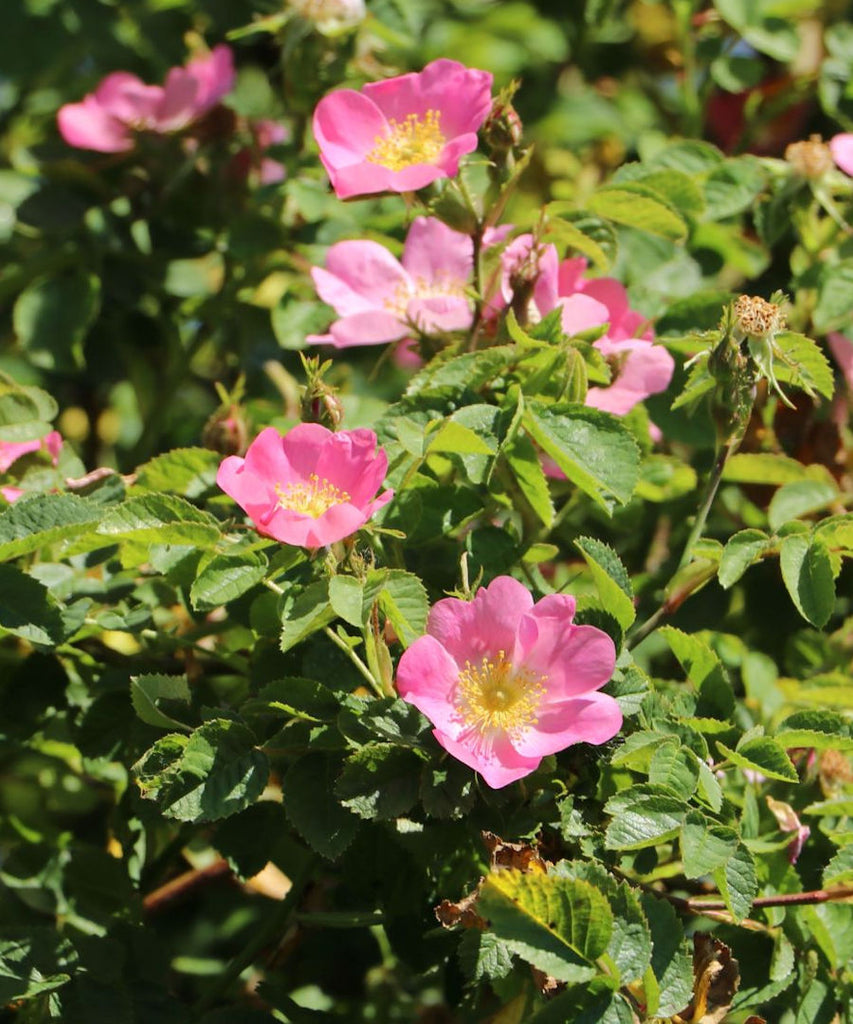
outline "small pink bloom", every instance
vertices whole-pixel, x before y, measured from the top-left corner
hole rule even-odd
[[[147,85],[131,73],[119,71],[106,76],[93,93],[86,95],[82,101],[62,106],[57,115],[59,130],[66,142],[75,147],[110,153],[126,151],[134,148],[133,132],[148,131],[163,133],[180,130],[207,113],[234,85],[234,72],[232,52],[225,44],[216,47],[206,56],[193,59],[184,68],[172,68],[168,73],[163,86]]]
[[[769,808],[776,819],[780,831],[795,834],[788,847],[788,859],[791,864],[795,864],[810,833],[810,828],[802,824],[793,808],[788,804],[767,796],[766,801]]]
[[[44,451],[50,456],[52,464],[56,467],[63,442],[59,431],[53,431],[42,438],[24,442],[6,442],[0,441],[0,472],[5,473],[18,459],[27,454],[40,451]],[[7,502],[11,503],[17,500],[25,493],[23,489],[13,486],[0,487],[0,492]]]
[[[336,243],[328,250],[325,269],[313,267],[312,276],[320,298],[333,307],[341,318],[332,324],[327,335],[310,335],[307,342],[329,344],[341,348],[387,343],[411,337],[413,330],[428,334],[467,329],[471,324],[473,313],[466,291],[473,264],[473,244],[469,237],[451,229],[437,219],[419,217],[414,220],[407,236],[401,263],[377,242],[355,240]]]
[[[219,465],[217,484],[246,511],[259,532],[290,545],[314,548],[330,544],[354,533],[391,499],[393,491],[387,490],[375,497],[387,470],[387,457],[382,449],[376,450],[377,435],[367,429],[333,432],[318,424],[301,423],[283,436],[273,427],[264,429],[249,446],[245,458],[230,455]]]
[[[853,133],[842,133],[836,135],[830,140],[829,145],[832,156],[837,166],[846,174],[853,176]]]
[[[426,635],[416,640],[401,658],[397,673],[398,693],[433,721],[435,738],[452,755],[481,774],[491,788],[502,787],[536,770],[542,758],[579,742],[602,744],[614,736],[622,725],[622,715],[615,698],[597,692],[611,677],[615,664],[615,648],[608,634],[592,626],[572,624],[576,603],[570,595],[550,594],[535,604],[528,590],[513,578],[503,575],[478,592],[471,603],[454,598],[441,599],[430,611]]]
[[[491,109],[492,74],[441,58],[427,65],[420,73],[412,73],[365,85],[360,92],[343,88],[324,97],[314,110],[313,127],[323,163],[339,198],[386,191],[404,192],[420,189],[439,178],[456,175],[460,158],[477,148],[477,132]]]

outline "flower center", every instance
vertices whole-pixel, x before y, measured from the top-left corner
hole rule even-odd
[[[289,483],[285,486],[276,483],[275,491],[278,496],[279,507],[317,518],[322,515],[331,507],[350,501],[350,494],[341,490],[324,478],[320,479],[316,474],[311,474],[307,481]]]
[[[405,320],[408,314],[408,303],[414,299],[426,299],[444,297],[461,297],[465,295],[465,283],[439,271],[437,276],[431,280],[420,277],[413,280],[414,288],[405,283],[399,283],[396,287],[393,295],[384,300],[384,308],[400,318]]]
[[[544,694],[547,677],[522,669],[516,670],[507,658],[504,651],[499,651],[495,660],[484,656],[476,667],[467,660],[457,679],[456,694],[456,709],[467,726],[483,734],[493,730],[506,732],[512,737],[517,737],[538,720],[537,713],[541,699]]]
[[[440,126],[440,111],[430,108],[422,118],[414,113],[407,115],[403,121],[398,123],[394,118],[388,120],[389,132],[385,135],[376,136],[374,146],[366,156],[367,160],[393,171],[398,171],[417,164],[434,163],[444,147],[446,141]]]

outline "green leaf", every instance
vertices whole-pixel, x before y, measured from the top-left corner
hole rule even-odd
[[[747,917],[758,890],[758,885],[753,855],[743,843],[738,843],[734,852],[724,865],[713,871],[713,876],[728,908],[737,923]]]
[[[662,743],[654,752],[649,767],[649,784],[664,787],[678,794],[686,801],[692,796],[698,783],[699,771],[696,755],[690,750],[681,746],[678,741]]]
[[[838,488],[834,483],[822,480],[802,480],[785,484],[774,495],[768,507],[768,522],[775,532],[789,520],[799,518],[826,507],[838,498]]]
[[[718,578],[722,588],[727,589],[740,579],[748,567],[761,559],[762,555],[773,545],[770,539],[763,531],[755,529],[746,529],[734,534],[727,542],[720,560],[718,571]]]
[[[813,340],[801,334],[790,332],[781,332],[775,336],[773,346],[776,353],[773,363],[774,372],[780,382],[790,384],[813,395],[817,392],[829,400],[833,395],[835,387],[833,370],[822,350]]]
[[[706,219],[717,221],[724,220],[744,211],[752,206],[767,185],[767,175],[760,161],[751,155],[728,159],[710,172],[705,180]]]
[[[785,750],[777,741],[769,737],[756,737],[740,744],[736,750],[732,750],[717,740],[717,745],[726,759],[738,767],[759,773],[769,778],[792,782],[797,782],[799,778],[797,772]]]
[[[723,481],[730,482],[781,485],[799,480],[814,479],[831,479],[824,466],[806,466],[797,460],[780,454],[764,453],[736,453],[727,460],[723,473]]]
[[[639,898],[649,924],[653,946],[652,951],[651,969],[646,978],[646,1010],[650,1018],[668,1018],[684,1009],[689,1003],[693,993],[693,957],[685,941],[682,926],[677,917],[674,908],[664,899],[645,893]]]
[[[629,183],[618,186],[605,186],[587,198],[586,207],[589,212],[627,226],[675,241],[681,241],[687,237],[688,229],[684,218],[652,189],[645,189],[640,185]]]
[[[657,502],[665,502],[674,500],[694,490],[697,483],[696,471],[676,457],[655,453],[645,457],[640,468],[640,475],[635,492],[636,497],[646,501]]]
[[[49,646],[55,645],[63,639],[64,633],[62,617],[47,588],[41,583],[12,565],[0,565],[0,630],[4,630],[33,643]]]
[[[188,732],[192,731],[191,727],[166,714],[158,705],[158,701],[163,700],[179,701],[188,705],[191,699],[189,684],[186,676],[169,676],[161,674],[147,674],[131,677],[131,698],[134,709],[141,720],[156,727],[168,729],[180,729]]]
[[[335,860],[343,853],[353,840],[359,827],[359,819],[335,799],[333,789],[337,768],[327,757],[318,753],[309,753],[290,766],[282,782],[282,792],[284,807],[288,817],[296,829],[312,848],[328,859]]]
[[[230,719],[212,719],[194,731],[185,742],[179,757],[172,762],[161,776],[150,780],[154,785],[143,785],[143,795],[156,800],[163,814],[181,821],[196,823],[213,821],[238,812],[256,801],[266,786],[269,774],[269,765],[265,754],[257,748],[254,735],[244,724]],[[152,766],[146,756],[140,764],[144,767],[144,774],[137,772],[140,783],[149,782]],[[173,745],[168,751],[175,753],[176,749]]]
[[[717,656],[706,643],[696,636],[687,634],[673,627],[662,627],[660,633],[664,637],[685,671],[688,678],[699,690],[699,701],[695,712],[699,717],[728,718],[734,706],[734,695],[723,668]]]
[[[83,342],[100,309],[100,280],[93,275],[81,271],[55,277],[40,278],[28,286],[18,297],[13,310],[14,329],[21,344],[34,364],[47,370],[66,371],[78,370],[84,365]]]
[[[815,329],[822,334],[835,330],[843,330],[850,325],[851,319],[850,294],[853,283],[853,260],[822,264],[819,282],[817,302],[812,315]]]
[[[417,801],[421,760],[409,750],[388,743],[374,742],[362,747],[348,758],[335,787],[336,794],[341,803],[360,817],[368,819],[388,819],[398,817],[410,810]]]
[[[336,718],[340,709],[340,701],[333,691],[317,681],[301,677],[287,677],[267,683],[256,696],[242,705],[241,712],[245,715],[267,714],[282,715],[312,722],[331,722]]]
[[[835,606],[835,585],[832,564],[827,547],[818,535],[808,536],[793,534],[784,538],[780,548],[780,562],[783,580],[790,596],[800,614],[814,626],[821,628],[829,621]]]
[[[425,587],[418,576],[400,569],[392,569],[387,571],[384,584],[379,594],[379,605],[403,646],[407,647],[425,633],[429,606],[429,602]]]
[[[826,710],[808,710],[795,713],[789,716],[777,726],[774,737],[784,748],[805,747],[816,749],[832,749],[847,751],[853,749],[853,740],[850,727],[842,715]]]
[[[609,545],[590,537],[581,537],[575,540],[575,545],[581,552],[589,567],[604,608],[616,618],[623,630],[627,630],[637,617],[633,599],[633,589],[627,571],[616,553]]]
[[[609,513],[616,503],[626,504],[633,493],[639,473],[639,449],[627,429],[614,417],[599,411],[575,405],[546,405],[530,400],[523,416],[524,428],[532,438],[557,464],[567,477]]]
[[[691,810],[688,814],[683,825],[680,838],[684,873],[687,878],[698,878],[710,873],[726,864],[737,848],[738,836],[734,829],[711,822],[700,812]]]
[[[554,520],[554,508],[547,479],[543,470],[540,457],[530,439],[518,432],[503,448],[503,455],[526,500],[544,526],[550,529]]]
[[[162,494],[147,494],[142,496],[132,497],[119,505],[109,508],[96,529],[97,535],[115,540],[130,540],[141,546],[149,547],[156,544],[179,545],[190,545],[203,549],[212,547],[221,537],[219,526],[214,518],[178,496]]]
[[[853,879],[853,842],[839,849],[827,864],[823,871],[822,884],[824,888],[850,883]]]
[[[0,1004],[5,1006],[19,1000],[28,1000],[59,989],[69,981],[76,965],[77,956],[70,941],[62,937],[52,928],[7,926],[0,941]],[[27,1013],[26,1008],[8,1011],[17,1015]]]
[[[362,611],[364,595],[364,588],[362,583],[352,576],[336,575],[329,580],[328,588],[329,602],[335,615],[351,625],[358,628],[364,623]]]
[[[103,515],[103,509],[78,496],[66,494],[48,494],[20,500],[0,515],[0,559],[5,561],[87,533],[95,527]]]
[[[323,580],[311,584],[293,598],[289,593],[285,596],[282,612],[282,628],[280,640],[280,647],[283,652],[288,651],[312,633],[332,623],[336,616],[329,602],[329,581]]]
[[[493,933],[475,928],[469,928],[464,931],[457,950],[457,956],[464,975],[470,984],[501,979],[509,974],[513,965],[512,955],[506,944]]]
[[[662,787],[647,785],[639,785],[617,793],[607,801],[604,811],[613,817],[607,828],[605,846],[609,849],[629,850],[652,846],[666,839],[674,837],[680,831],[686,810],[686,803],[680,795]]]
[[[490,874],[481,888],[478,905],[479,913],[487,920],[489,930],[505,942],[511,951],[560,981],[582,981],[596,974],[595,960],[606,950],[612,931],[612,913],[606,898],[591,885],[583,881],[511,869]]]
[[[238,550],[228,554],[215,554],[201,561],[197,575],[190,588],[190,600],[193,608],[198,611],[208,611],[236,600],[263,580],[269,567],[268,558],[260,551]]]
[[[198,499],[215,488],[217,470],[222,460],[220,453],[204,448],[178,448],[157,456],[139,467],[134,485],[134,493],[140,490],[176,494],[189,499]]]
[[[496,450],[472,429],[451,419],[446,419],[437,430],[431,434],[424,453],[467,454],[493,455]]]
[[[216,250],[195,258],[173,259],[166,263],[163,287],[167,294],[183,298],[206,297],[215,294],[221,289],[225,274],[225,264],[222,254]]]

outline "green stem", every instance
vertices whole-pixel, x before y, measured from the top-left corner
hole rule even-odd
[[[716,455],[713,468],[706,484],[705,493],[678,565],[679,570],[685,567],[690,562],[694,546],[701,536],[707,521],[708,516],[719,486],[727,460],[738,445],[730,443],[720,446]]]
[[[303,865],[291,879],[291,888],[269,916],[254,932],[252,937],[242,951],[234,957],[208,992],[197,1001],[193,1008],[193,1015],[198,1017],[216,1003],[219,999],[252,963],[267,944],[284,932],[292,919],[310,874],[309,865]]]
[[[349,659],[374,691],[378,697],[383,698],[387,696],[380,683],[374,676],[368,667],[359,657],[351,647],[329,627],[325,626],[322,630],[327,636]]]
[[[692,21],[694,13],[694,0],[677,0],[674,4],[679,42],[679,47],[683,60],[681,88],[682,106],[684,114],[684,132],[689,137],[700,137],[702,133],[702,105],[699,94],[697,61],[695,39]]]

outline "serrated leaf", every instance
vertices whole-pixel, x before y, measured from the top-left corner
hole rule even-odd
[[[285,812],[292,824],[309,845],[327,859],[335,860],[343,853],[353,840],[359,827],[359,819],[340,804],[334,795],[333,788],[338,769],[328,758],[318,753],[309,753],[290,766],[282,782],[282,795]]]
[[[103,509],[78,496],[66,494],[48,494],[20,500],[0,514],[0,561],[15,558],[58,542],[74,538],[93,530],[103,515]]]
[[[407,399],[417,395],[438,393],[450,396],[462,394],[466,390],[476,390],[511,365],[517,358],[516,346],[506,345],[444,359],[434,360],[415,375],[410,382],[405,393]],[[392,406],[386,415],[392,418],[396,407]]]
[[[783,580],[790,596],[800,614],[813,625],[821,628],[829,621],[835,606],[835,583],[831,559],[825,544],[818,535],[806,536],[802,534],[794,534],[785,537],[780,546],[780,563]]]
[[[689,1003],[693,993],[693,957],[684,939],[683,929],[672,906],[664,899],[645,893],[639,898],[650,927],[652,942],[651,979],[655,984],[645,983],[647,1008],[650,1017],[668,1018],[684,1009]]]
[[[726,759],[740,768],[759,773],[769,778],[792,782],[798,781],[798,774],[785,750],[776,740],[766,736],[753,738],[742,743],[734,751],[717,740],[717,745]]]
[[[774,739],[787,749],[802,747],[817,749],[832,749],[847,751],[853,749],[850,727],[844,717],[831,711],[823,710],[808,710],[794,713],[778,724],[774,734]]]
[[[328,596],[331,607],[336,616],[355,627],[360,627],[363,622],[362,608],[363,604],[364,590],[362,582],[352,576],[336,575],[328,582]]]
[[[418,576],[400,569],[390,569],[387,573],[378,597],[380,608],[393,628],[402,645],[407,647],[425,633],[427,618],[429,611],[429,602],[425,587]]]
[[[616,503],[626,504],[632,495],[639,473],[639,450],[631,435],[616,418],[595,410],[575,405],[548,405],[530,400],[525,410],[523,420],[525,430],[532,438],[557,464],[567,477],[609,513]]]
[[[675,741],[662,743],[654,752],[649,765],[649,784],[667,788],[678,794],[686,801],[693,795],[698,782],[699,770],[696,756],[692,751],[681,746],[680,742]]]
[[[547,479],[543,470],[540,458],[532,442],[524,434],[518,433],[503,447],[503,455],[525,499],[546,528],[551,528],[554,518],[554,508]]]
[[[409,750],[388,743],[374,742],[364,746],[348,758],[336,783],[335,792],[342,805],[362,818],[383,820],[398,817],[408,812],[417,801],[421,760]]]
[[[853,843],[840,848],[830,860],[823,871],[822,882],[824,888],[850,883],[853,879]]]
[[[727,718],[734,707],[734,694],[718,657],[705,642],[698,637],[668,626],[661,628],[660,632],[685,671],[689,680],[698,688],[699,695],[696,712],[698,717]]]
[[[133,494],[140,490],[162,493],[173,493],[189,499],[199,498],[215,487],[218,468],[223,458],[220,454],[207,448],[178,448],[157,456],[137,468]]]
[[[590,978],[597,972],[594,961],[606,950],[612,931],[612,913],[606,898],[591,885],[582,881],[537,873],[526,873],[513,869],[489,874],[481,888],[478,906],[479,913],[488,921],[489,930],[505,942],[512,951],[543,971],[561,981],[578,981]]]
[[[835,385],[832,367],[820,347],[811,339],[801,334],[790,332],[781,332],[775,336],[773,346],[776,353],[773,363],[774,372],[778,380],[783,383],[788,383],[811,394],[818,393],[830,400],[833,396]]]
[[[821,465],[807,466],[797,460],[783,455],[770,453],[736,453],[727,460],[722,479],[727,482],[763,484],[780,486],[797,480],[818,479],[828,479],[828,471]]]
[[[760,560],[762,556],[772,545],[770,538],[763,531],[756,529],[745,529],[735,534],[728,540],[721,556],[718,571],[718,579],[722,587],[727,589],[740,579],[746,570],[753,564]]]
[[[581,552],[589,567],[603,605],[618,621],[623,630],[627,630],[637,617],[633,599],[633,589],[627,571],[616,553],[609,545],[590,537],[582,537],[575,540],[575,545]]]
[[[215,554],[201,562],[198,573],[190,588],[190,600],[193,608],[198,611],[206,611],[225,605],[241,596],[263,580],[269,567],[268,559],[262,552],[246,550],[225,554]]]
[[[821,480],[800,480],[783,485],[774,495],[768,507],[768,522],[775,532],[789,520],[801,517],[824,508],[838,499],[838,488],[833,482]]]
[[[158,544],[173,545],[191,545],[201,549],[211,548],[220,540],[221,532],[215,519],[178,496],[162,494],[147,494],[130,498],[118,505],[110,507],[103,516],[95,531],[97,535],[112,540],[130,540],[141,546],[147,547]]]
[[[513,967],[512,955],[506,944],[493,933],[474,928],[464,930],[457,951],[457,955],[461,968],[469,983],[474,984],[481,981],[498,980],[507,976]]]
[[[677,834],[681,827],[686,811],[686,804],[679,795],[662,787],[641,785],[619,792],[608,800],[604,809],[612,818],[607,828],[604,845],[609,849],[629,850],[652,846]]]
[[[256,801],[264,790],[269,776],[269,765],[265,754],[257,748],[255,737],[245,725],[232,719],[212,719],[195,730],[186,740],[179,757],[171,763],[163,780],[151,793],[143,793],[150,798],[155,799],[164,815],[182,821],[196,823],[213,821],[238,812]],[[139,763],[151,771],[150,760]]]
[[[655,194],[651,189],[645,190],[638,186],[625,185],[618,187],[605,186],[587,198],[586,207],[592,213],[630,227],[676,241],[681,241],[687,237],[688,230],[686,222],[680,214]]]
[[[285,596],[282,612],[282,629],[280,639],[280,648],[285,653],[312,633],[330,624],[335,618],[335,613],[329,602],[329,581],[322,580],[311,584],[293,598],[290,594]]]
[[[738,836],[734,829],[711,822],[700,812],[691,810],[688,814],[683,825],[680,838],[684,873],[687,878],[698,878],[711,873],[716,869],[725,865],[737,848]]]
[[[0,631],[4,630],[29,642],[47,646],[54,646],[62,640],[64,632],[62,616],[47,588],[40,582],[11,564],[0,565]]]
[[[78,957],[69,939],[59,935],[55,929],[41,926],[24,927],[7,925],[0,941],[0,1004],[5,1006],[19,1000],[28,1000],[59,989],[71,979]]]
[[[753,855],[743,843],[739,843],[734,852],[724,865],[714,870],[713,876],[727,907],[737,923],[747,917],[758,890],[758,886]]]
[[[159,708],[158,700],[172,700],[190,704],[191,694],[186,676],[169,676],[161,674],[146,674],[131,677],[131,698],[134,709],[141,720],[151,725],[171,730],[177,728],[191,733],[192,728],[184,723],[173,718]]]

